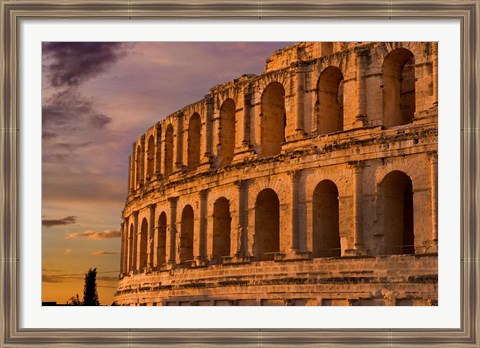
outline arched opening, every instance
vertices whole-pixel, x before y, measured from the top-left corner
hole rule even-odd
[[[165,263],[166,263],[166,246],[167,224],[167,220],[166,213],[162,212],[159,217],[158,223],[157,250],[157,266],[159,266]]]
[[[317,120],[317,130],[318,134],[325,134],[344,130],[343,129],[343,76],[339,68],[331,66],[323,70],[318,81]]]
[[[188,130],[188,146],[187,150],[188,160],[188,169],[193,170],[199,164],[200,160],[200,145],[201,123],[200,116],[195,112],[190,119]]]
[[[173,127],[170,123],[167,127],[165,135],[165,154],[164,171],[164,175],[167,176],[172,173],[173,169],[173,156],[174,140]]]
[[[335,184],[329,180],[322,180],[316,187],[313,194],[313,249],[312,251],[313,257],[335,257],[340,256],[341,252],[340,248],[339,225],[339,211],[338,190]]]
[[[128,238],[128,271],[132,271],[135,267],[136,251],[135,253],[136,248],[134,244],[134,227],[132,223],[130,226],[130,230]]]
[[[183,210],[181,220],[180,245],[180,249],[179,253],[180,263],[193,259],[193,247],[194,225],[194,215],[193,208],[188,204]]]
[[[271,82],[265,89],[262,95],[261,102],[261,110],[262,114],[261,121],[261,157],[272,156],[280,153],[282,144],[285,140],[286,114],[285,103],[285,91],[283,86],[277,82]]]
[[[153,179],[154,171],[154,165],[155,145],[155,141],[153,136],[152,134],[149,138],[148,142],[147,159],[147,175],[149,180]]]
[[[232,161],[234,153],[235,141],[235,111],[236,107],[233,99],[228,99],[223,102],[220,111],[220,142],[221,146],[222,166],[229,165]]]
[[[412,122],[415,111],[415,62],[413,53],[405,48],[397,48],[388,54],[383,65],[383,97],[384,125],[388,127],[405,124]]]
[[[279,202],[277,194],[271,189],[264,189],[257,196],[255,207],[255,247],[257,260],[273,260],[275,253],[280,251],[280,240],[279,236],[280,232]]]
[[[139,270],[144,270],[147,266],[147,255],[148,233],[148,223],[146,218],[145,217],[142,221],[141,227],[140,244],[140,259]]]
[[[214,260],[220,261],[223,256],[230,256],[230,247],[231,223],[230,206],[229,202],[226,198],[222,197],[215,201],[214,205],[213,214],[213,248],[212,252]]]
[[[392,254],[412,254],[415,252],[414,243],[414,223],[413,200],[412,181],[408,175],[400,171],[394,171],[387,174],[381,183],[383,195],[384,215],[384,227],[385,253],[389,255]]]
[[[140,188],[143,181],[142,179],[143,173],[143,161],[142,150],[140,145],[137,146],[136,157],[136,182],[137,188]]]

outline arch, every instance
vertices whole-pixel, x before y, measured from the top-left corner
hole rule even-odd
[[[312,237],[313,243],[312,257],[333,257],[340,256],[341,252],[340,247],[339,224],[339,209],[338,190],[336,185],[331,180],[322,180],[316,187],[313,194],[313,233]]]
[[[179,253],[180,263],[193,259],[193,249],[194,227],[194,214],[193,209],[189,204],[183,208],[181,219],[180,244],[180,249]]]
[[[220,111],[220,142],[221,146],[222,166],[225,166],[231,164],[233,157],[234,153],[235,141],[235,113],[236,107],[235,103],[233,99],[230,98],[225,100],[222,104]]]
[[[157,267],[165,263],[166,263],[166,247],[167,225],[167,220],[166,213],[162,212],[159,217],[158,221],[158,225],[157,248]]]
[[[403,48],[397,48],[390,52],[386,57],[383,64],[383,120],[384,126],[388,127],[406,124],[413,121],[415,110],[415,61],[413,53],[407,49]]]
[[[212,253],[213,259],[220,261],[222,256],[230,256],[231,228],[231,223],[230,204],[228,200],[224,197],[220,197],[215,201],[213,209],[213,246]]]
[[[279,236],[280,232],[280,223],[279,200],[275,191],[271,189],[264,189],[258,194],[255,205],[255,253],[256,259],[260,261],[265,260],[273,260],[275,252],[280,252],[280,240]]]
[[[147,255],[148,233],[148,223],[146,218],[143,218],[141,225],[140,246],[140,261],[139,265],[138,270],[142,270],[146,268],[147,266]]]
[[[318,90],[317,109],[317,130],[318,134],[324,134],[331,133],[343,130],[343,75],[339,68],[331,66],[324,69],[319,77],[317,89]]]
[[[173,127],[170,123],[166,128],[165,137],[165,142],[164,175],[167,176],[173,172],[173,160],[174,138],[174,134]]]
[[[261,157],[272,156],[280,153],[282,144],[285,140],[286,114],[285,103],[285,88],[278,82],[270,82],[262,93],[261,102],[261,111],[262,115],[261,120]]]
[[[189,123],[188,132],[187,156],[188,160],[188,169],[193,170],[200,162],[200,146],[201,126],[201,122],[199,113],[194,113],[190,119]]]
[[[143,173],[143,162],[142,149],[140,145],[137,146],[136,157],[136,185],[139,189],[143,181],[142,179]]]
[[[149,138],[148,142],[147,155],[147,175],[150,181],[153,177],[154,173],[154,167],[155,161],[154,163],[155,147],[155,142],[154,137],[152,134]]]
[[[384,207],[384,231],[385,253],[389,255],[394,254],[414,254],[414,222],[413,199],[412,180],[408,175],[401,171],[392,171],[385,176],[381,183],[382,200]]]

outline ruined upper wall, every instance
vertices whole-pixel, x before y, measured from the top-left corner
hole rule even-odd
[[[203,99],[182,108],[154,125],[134,143],[129,165],[129,196],[133,197],[146,188],[157,184],[162,186],[176,179],[216,170],[249,160],[257,160],[311,147],[314,142],[317,148],[340,142],[340,138],[348,138],[358,129],[368,130],[374,127],[389,128],[409,125],[435,124],[437,112],[437,44],[426,42],[386,42],[380,43],[354,42],[350,43],[336,42],[301,42],[277,51],[267,61],[266,71],[260,75],[244,75],[231,81],[212,87]]]
[[[268,72],[285,68],[291,65],[292,63],[300,61],[306,61],[330,55],[336,52],[362,44],[362,42],[354,42],[350,43],[340,42],[300,42],[285,48],[277,50],[267,59],[266,63],[265,72]]]

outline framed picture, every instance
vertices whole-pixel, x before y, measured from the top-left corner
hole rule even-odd
[[[478,76],[473,64],[479,59],[476,41],[479,2],[434,1],[426,4],[304,1],[294,3],[242,1],[230,3],[142,3],[1,1],[4,71],[1,120],[3,213],[2,258],[2,347],[65,344],[111,346],[210,346],[214,345],[263,346],[349,346],[354,344],[401,346],[478,346],[477,317],[476,172]]]

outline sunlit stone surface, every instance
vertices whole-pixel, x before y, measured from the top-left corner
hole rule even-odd
[[[267,61],[265,72],[261,76],[246,75],[210,89],[204,99],[187,106],[154,125],[134,143],[130,163],[127,201],[123,213],[121,271],[116,303],[122,305],[437,305],[437,144],[438,132],[437,89],[437,43],[355,43],[300,43],[275,52]]]

